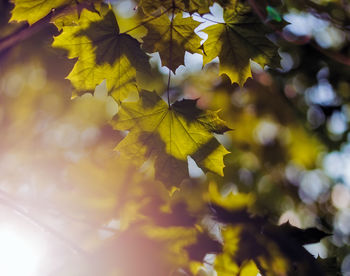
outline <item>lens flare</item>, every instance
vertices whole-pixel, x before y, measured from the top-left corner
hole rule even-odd
[[[13,276],[33,276],[37,275],[38,270],[41,258],[43,257],[43,248],[39,242],[30,237],[25,236],[21,233],[16,231],[8,226],[0,226],[0,275]]]

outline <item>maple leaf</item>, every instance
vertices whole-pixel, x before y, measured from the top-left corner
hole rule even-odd
[[[36,22],[43,18],[52,12],[59,8],[72,7],[76,8],[79,14],[80,14],[83,8],[88,9],[92,11],[96,11],[94,7],[94,3],[100,0],[83,0],[79,1],[67,0],[10,0],[15,6],[12,12],[12,16],[10,21],[27,21],[31,25]]]
[[[134,103],[122,103],[120,111],[115,117],[113,124],[115,129],[130,131],[126,138],[121,141],[116,148],[123,156],[134,161],[139,166],[149,158],[153,158],[155,161],[156,178],[171,186],[178,186],[182,180],[188,177],[187,157],[190,156],[194,159],[198,166],[206,172],[210,171],[223,176],[223,158],[228,152],[216,139],[213,135],[214,133],[221,134],[229,130],[225,123],[218,117],[217,112],[200,110],[196,106],[196,100],[184,100],[175,102],[170,108],[155,92],[149,92],[144,90],[140,92],[140,98],[138,102]]]
[[[172,21],[169,18],[165,13],[157,18],[146,23],[145,25],[148,31],[147,35],[143,39],[143,49],[148,52],[159,52],[162,61],[162,65],[166,66],[174,72],[178,66],[184,64],[184,59],[185,51],[192,53],[201,53],[200,46],[201,38],[194,33],[194,29],[200,25],[200,22],[194,21],[191,17],[183,18],[181,14],[176,14]]]
[[[28,21],[29,24],[32,24],[49,14],[52,10],[57,8],[68,4],[72,2],[72,0],[29,0],[31,1],[25,0],[11,0],[15,5],[14,9],[12,10],[12,14],[11,21]]]
[[[216,219],[220,222],[228,226],[222,233],[224,237],[224,254],[218,259],[222,262],[227,258],[231,263],[230,256],[234,259],[235,263],[241,264],[248,260],[253,260],[259,268],[261,274],[265,275],[263,266],[261,262],[264,258],[273,268],[272,263],[278,260],[282,261],[286,263],[285,267],[280,267],[287,272],[290,268],[287,263],[293,264],[293,272],[297,275],[309,275],[313,272],[317,272],[317,275],[324,275],[321,269],[313,257],[302,245],[317,242],[329,235],[315,228],[300,229],[287,223],[278,226],[270,223],[264,218],[256,216],[252,217],[250,213],[245,209],[229,210],[213,203],[211,207],[215,214]],[[275,247],[275,251],[267,249]],[[225,234],[228,239],[225,242]],[[222,266],[222,263],[217,264]],[[273,275],[282,273],[275,273]]]
[[[140,0],[140,6],[146,14],[154,14],[157,12],[162,12],[168,10],[172,8],[191,13],[198,12],[196,13],[202,14],[209,13],[209,7],[213,4],[213,0],[174,0],[176,1],[170,0]]]
[[[325,275],[330,276],[339,276],[343,275],[340,270],[336,257],[332,257],[324,259],[318,256],[316,259],[316,260],[318,264],[322,269],[325,273]]]
[[[283,224],[278,227],[287,235],[296,242],[302,245],[320,242],[321,239],[326,237],[330,235],[314,227],[313,228],[301,229],[296,227],[292,225],[288,222],[287,222]]]
[[[237,2],[235,9],[224,9],[224,17],[225,23],[216,24],[208,27],[202,30],[208,34],[208,39],[203,43],[204,54],[203,63],[206,64],[218,56],[220,61],[220,74],[227,74],[231,81],[238,83],[241,87],[251,75],[250,60],[255,61],[263,67],[267,64],[278,68],[280,59],[277,50],[278,49],[270,40],[265,37],[268,32],[267,27],[253,14],[250,7]]]
[[[66,26],[59,23],[59,25],[63,30],[61,34],[55,37],[53,46],[67,50],[69,58],[78,58],[73,69],[67,77],[72,83],[79,93],[93,90],[93,89],[106,78],[108,90],[112,97],[118,100],[122,100],[128,97],[131,92],[137,93],[136,84],[136,75],[137,71],[146,72],[149,70],[149,58],[140,48],[140,44],[136,39],[125,33],[120,33],[119,27],[113,11],[105,6],[101,8],[100,15],[87,10],[83,10],[77,23]]]
[[[231,9],[236,7],[237,3],[238,0],[214,0],[214,2],[216,2],[222,7],[226,9],[228,8]]]

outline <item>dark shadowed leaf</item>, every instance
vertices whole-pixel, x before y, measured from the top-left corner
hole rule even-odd
[[[62,27],[62,33],[54,39],[53,46],[67,50],[69,58],[78,58],[73,69],[67,77],[72,83],[75,88],[81,93],[92,90],[106,78],[108,90],[112,97],[118,100],[122,100],[128,97],[130,93],[137,93],[136,82],[136,72],[147,72],[149,69],[148,57],[140,48],[140,43],[128,34],[120,33],[118,25],[113,11],[104,5],[101,9],[100,15],[91,11],[83,10],[77,23]]]
[[[143,37],[144,42],[142,48],[149,53],[155,52],[159,52],[163,67],[166,66],[174,72],[179,66],[184,64],[184,59],[185,51],[192,53],[201,53],[200,46],[201,38],[194,33],[194,29],[199,26],[199,22],[193,20],[191,17],[183,18],[181,14],[176,14],[172,22],[166,14],[163,15],[145,24],[148,31],[147,36]]]
[[[206,64],[218,56],[220,61],[220,74],[224,74],[228,75],[232,82],[238,83],[241,87],[251,75],[250,61],[253,60],[262,66],[269,65],[273,67],[278,67],[280,58],[277,51],[277,47],[265,36],[269,31],[259,18],[253,14],[250,7],[241,3],[237,3],[235,9],[228,9],[224,10],[224,17],[225,23],[212,25],[203,30],[208,34],[208,39],[203,43],[204,55],[204,64]]]
[[[209,7],[213,4],[214,0],[174,0],[176,1],[168,0],[140,0],[140,6],[146,14],[155,14],[158,12],[163,12],[172,8],[174,2],[174,8],[179,11],[185,11],[191,13],[197,12],[201,14],[209,13]]]
[[[318,241],[327,234],[314,228],[303,230],[287,224],[281,226],[273,225],[266,220],[259,217],[253,217],[245,210],[226,210],[222,207],[213,204],[211,207],[217,220],[227,225],[228,229],[224,230],[227,236],[236,241],[237,245],[233,251],[228,253],[228,248],[220,258],[224,258],[229,255],[239,266],[246,260],[253,260],[263,275],[265,270],[271,272],[271,266],[279,260],[286,264],[280,269],[286,273],[290,273],[290,275],[309,275],[314,272],[318,275],[324,275],[323,271],[312,255],[303,247],[303,244]],[[236,227],[236,230],[230,227]],[[236,233],[232,238],[233,233]]]
[[[135,103],[123,103],[119,112],[115,117],[114,123],[114,127],[119,130],[126,130],[130,131],[126,138],[120,142],[116,148],[125,157],[140,165],[150,158],[155,160],[156,177],[161,180],[169,186],[177,186],[184,178],[188,177],[187,158],[189,155],[194,159],[198,166],[206,172],[210,171],[222,176],[224,167],[223,158],[228,152],[216,139],[213,134],[216,133],[222,134],[229,129],[222,120],[218,117],[217,112],[200,110],[195,106],[196,100],[184,100],[174,103],[170,108],[155,92],[141,91],[139,101]],[[187,108],[192,105],[191,109]]]
[[[338,276],[342,275],[336,258],[335,257],[331,258],[327,258],[323,259],[319,257],[316,260],[317,262],[325,273],[326,275],[327,276]]]
[[[197,235],[197,242],[187,247],[186,249],[189,254],[189,256],[192,260],[196,260],[197,261],[202,262],[206,254],[210,254],[219,253],[222,251],[222,246],[219,242],[215,240],[206,233],[205,232]]]
[[[295,240],[297,242],[302,245],[308,244],[315,243],[319,242],[322,239],[330,235],[316,228],[312,228],[302,229],[293,226],[287,222],[279,226],[280,230],[282,231],[291,238]]]

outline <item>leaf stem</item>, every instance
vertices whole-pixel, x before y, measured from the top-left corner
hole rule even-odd
[[[171,109],[170,98],[170,89],[171,73],[171,69],[169,68],[168,78],[167,87],[167,98],[169,109]]]
[[[176,8],[174,0],[172,0],[172,11],[170,27],[170,36],[169,55],[169,63],[168,61],[169,69],[168,79],[167,88],[167,97],[169,109],[171,109],[170,96],[170,87],[171,75],[172,61],[173,43],[173,27],[174,13]]]

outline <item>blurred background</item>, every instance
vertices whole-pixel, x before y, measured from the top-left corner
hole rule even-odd
[[[265,10],[269,22],[284,21],[286,26],[269,38],[280,46],[281,68],[264,70],[252,61],[253,77],[241,88],[234,84],[225,76],[219,76],[218,61],[214,61],[202,68],[202,55],[185,53],[185,66],[178,68],[171,82],[171,99],[199,98],[198,105],[202,109],[221,110],[220,115],[233,130],[217,137],[231,153],[225,157],[225,178],[205,174],[189,159],[189,171],[193,180],[201,182],[216,181],[222,194],[241,192],[255,197],[254,212],[280,224],[289,221],[292,225],[303,228],[316,226],[333,235],[306,248],[315,256],[334,258],[343,275],[350,275],[350,127],[350,4],[346,1],[292,1],[284,0],[282,8],[273,1],[267,1],[269,9]],[[142,191],[153,188],[152,171],[146,166],[130,174],[130,168],[119,160],[114,148],[126,134],[112,130],[109,121],[117,112],[118,106],[107,93],[104,81],[93,91],[72,99],[73,89],[66,77],[74,64],[74,60],[68,60],[64,51],[51,48],[52,37],[59,33],[52,24],[44,24],[25,38],[6,46],[7,39],[27,27],[25,23],[8,23],[13,5],[7,1],[0,0],[0,263],[8,276],[51,275],[65,263],[71,261],[79,249],[94,250],[105,240],[137,218],[137,207],[142,197]],[[155,76],[153,80],[144,80],[145,84],[161,93],[166,87],[168,70],[160,65],[159,55],[153,54],[150,59]],[[126,24],[139,16],[135,1],[111,1],[121,23]],[[208,18],[222,21],[222,8],[215,3]],[[23,257],[7,249],[20,246]],[[205,34],[200,31],[210,23],[206,22],[197,29],[199,35],[205,39]],[[14,265],[12,254],[22,265]],[[193,16],[197,21],[206,21],[197,16]]]

